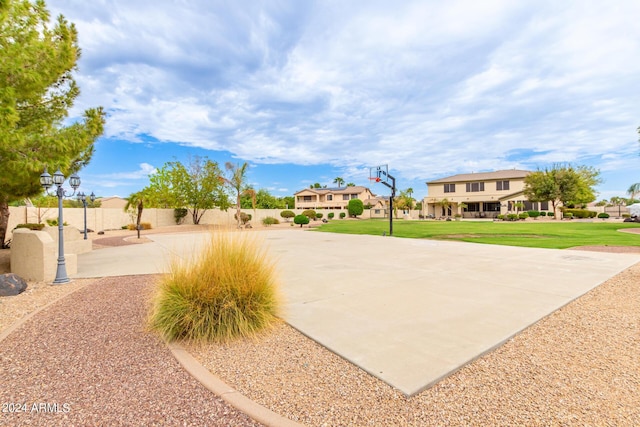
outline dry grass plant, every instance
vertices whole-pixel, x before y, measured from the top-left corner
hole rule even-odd
[[[278,324],[281,301],[278,289],[274,263],[269,258],[265,248],[256,241],[255,237],[242,232],[214,232],[205,247],[190,259],[184,260],[176,258],[171,261],[169,273],[161,277],[151,303],[149,325],[167,341],[184,340],[195,342],[226,342],[239,338],[251,337]]]

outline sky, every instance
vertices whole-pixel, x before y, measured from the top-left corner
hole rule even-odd
[[[52,16],[62,14],[78,28],[82,56],[75,75],[82,92],[71,111],[69,121],[77,120],[85,109],[102,105],[108,114],[104,135],[98,140],[92,162],[80,172],[83,190],[102,196],[126,196],[148,185],[148,175],[172,160],[187,163],[197,155],[219,162],[249,163],[248,182],[277,196],[290,195],[316,182],[333,188],[335,177],[370,187],[369,168],[387,164],[399,190],[412,188],[417,199],[427,195],[426,182],[454,174],[509,169],[540,170],[558,163],[593,166],[602,172],[598,199],[624,196],[629,185],[640,181],[638,130],[640,123],[640,25],[640,3],[636,0],[523,1],[499,0],[337,1],[287,0],[47,0]],[[388,196],[388,188],[378,184],[371,186],[373,193]]]

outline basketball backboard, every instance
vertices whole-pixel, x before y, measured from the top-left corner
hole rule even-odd
[[[384,182],[389,183],[388,165],[380,165],[373,167],[369,168],[370,170],[369,179],[375,183]]]

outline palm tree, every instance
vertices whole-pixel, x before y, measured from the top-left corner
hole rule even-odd
[[[223,178],[224,182],[231,187],[236,194],[236,207],[237,211],[236,216],[238,228],[241,228],[241,197],[245,179],[246,171],[248,166],[247,162],[240,166],[239,164],[234,165],[232,162],[226,162],[225,166],[230,175],[228,178]]]
[[[621,217],[621,206],[626,205],[627,205],[627,199],[620,197],[615,196],[610,198],[610,203],[614,206],[618,206],[618,217]]]
[[[627,193],[631,196],[630,198],[633,202],[636,196],[636,195],[640,193],[640,182],[639,182],[631,185],[627,191]]]
[[[344,179],[341,177],[336,177],[333,181],[333,183],[337,184],[339,189],[345,182]]]
[[[132,208],[137,210],[136,225],[137,233],[137,237],[140,238],[140,230],[141,218],[145,203],[148,202],[148,196],[144,189],[143,190],[130,194],[126,199],[127,203],[124,207],[124,212],[128,211]]]
[[[447,212],[447,216],[449,216],[449,212],[448,211],[451,205],[451,200],[450,202],[447,198],[443,198],[443,199],[435,203],[440,206],[441,206],[444,212]]]

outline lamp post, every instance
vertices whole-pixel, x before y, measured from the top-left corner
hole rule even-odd
[[[62,201],[65,196],[72,196],[80,185],[81,180],[77,174],[72,174],[69,178],[69,183],[73,189],[73,193],[69,194],[62,188],[65,178],[59,168],[54,174],[52,178],[45,167],[44,173],[40,177],[40,183],[47,193],[52,184],[56,186],[56,190],[55,194],[58,198],[58,228],[59,232],[58,253],[58,261],[56,275],[53,284],[61,284],[68,283],[70,280],[67,275],[64,254],[64,241],[63,218],[63,205]]]
[[[77,200],[82,202],[83,203],[84,213],[84,240],[87,240],[87,196],[83,193],[85,192],[81,192],[77,194]],[[89,197],[89,198],[91,202],[94,202],[96,197],[93,191]]]

